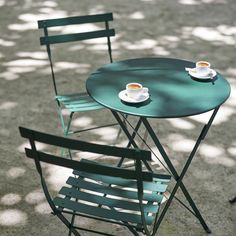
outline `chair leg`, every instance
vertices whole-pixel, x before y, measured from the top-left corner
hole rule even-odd
[[[59,110],[59,116],[60,118],[63,131],[63,133],[65,137],[69,135],[70,127],[71,123],[74,113],[75,112],[71,112],[69,118],[67,125],[66,126],[62,115],[61,110]],[[64,156],[65,153],[64,148],[61,151],[61,156]],[[72,155],[70,150],[68,150],[69,155],[70,159],[72,159]]]
[[[72,217],[70,227],[68,236],[71,236],[72,230],[72,228],[74,224],[75,215],[73,213]]]
[[[111,144],[115,145],[116,142],[120,136],[122,131],[122,128],[120,127],[116,136],[116,138],[115,138],[113,143]],[[121,122],[123,122],[126,127],[127,125],[126,124],[126,120],[128,116],[129,115],[124,115],[123,121]]]
[[[67,227],[75,236],[81,236],[81,235],[75,228],[71,227],[71,225],[69,221],[61,214],[56,214],[56,215]]]
[[[231,199],[228,201],[232,204],[236,202],[236,197],[235,197]]]
[[[66,128],[64,125],[64,136],[68,136],[70,129],[71,122],[74,114],[74,112],[71,112],[69,118]]]

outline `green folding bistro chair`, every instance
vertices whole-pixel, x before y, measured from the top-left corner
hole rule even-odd
[[[42,20],[38,21],[38,28],[43,30],[44,36],[40,37],[40,44],[46,46],[46,48],[50,64],[53,83],[55,94],[55,99],[58,106],[59,116],[63,130],[65,136],[75,133],[86,131],[93,129],[111,126],[118,124],[116,123],[103,125],[94,127],[84,128],[77,130],[72,130],[71,125],[72,119],[75,113],[80,112],[84,112],[96,110],[101,109],[105,108],[90,98],[90,96],[85,92],[78,93],[78,92],[65,94],[59,91],[58,78],[56,78],[54,66],[55,63],[52,58],[52,54],[55,53],[56,52],[56,44],[60,44],[65,43],[69,46],[74,42],[79,42],[85,40],[101,38],[107,38],[107,50],[111,64],[113,62],[112,57],[112,53],[110,37],[115,35],[114,29],[109,29],[109,22],[113,20],[113,16],[112,13],[107,13],[105,14],[101,14],[82,16],[78,16],[54,19]],[[85,27],[88,24],[95,24],[101,28],[101,30],[95,30],[87,32],[76,32],[83,30],[79,27],[82,23]],[[69,117],[67,120],[62,110],[65,109],[69,111]],[[54,29],[60,30],[60,34],[56,34],[49,35]],[[68,31],[68,26],[72,27],[74,33],[67,33],[66,28]],[[66,78],[67,82],[65,83],[70,83],[70,78]],[[51,48],[52,44],[55,52]],[[76,51],[76,55],[80,52]],[[61,28],[58,29],[58,27],[63,27],[63,29]],[[121,132],[119,130],[118,134]]]
[[[151,153],[145,150],[124,148],[97,144],[60,137],[20,127],[21,136],[29,140],[31,148],[25,148],[26,156],[34,160],[36,167],[41,179],[41,184],[47,200],[53,212],[69,229],[69,234],[80,235],[80,231],[88,231],[91,233],[106,235],[113,235],[108,233],[98,231],[95,229],[82,228],[79,224],[75,225],[75,217],[81,218],[86,217],[105,222],[122,225],[127,227],[133,235],[139,235],[139,231],[147,235],[155,235],[157,229],[155,226],[158,219],[158,212],[163,198],[163,194],[166,190],[171,177],[167,175],[155,174],[152,172],[143,170],[142,161],[151,161]],[[120,158],[124,157],[135,161],[135,166],[131,169],[116,167],[83,159],[79,161],[64,158],[48,152],[38,151],[36,145],[38,142],[46,144],[49,148],[51,145],[55,147],[72,149],[109,156],[116,158]],[[71,176],[66,180],[66,185],[62,187],[55,198],[52,198],[46,183],[43,173],[46,165],[42,169],[41,162],[69,168],[73,170]]]

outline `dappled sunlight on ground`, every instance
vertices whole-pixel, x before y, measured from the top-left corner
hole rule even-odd
[[[100,137],[101,140],[108,141],[115,140],[115,139],[117,136],[117,132],[118,132],[116,128],[112,127],[104,127],[106,128],[101,128],[89,131],[92,134],[94,134]]]
[[[44,20],[42,19],[48,18],[48,12],[44,13],[46,14],[30,14],[32,13],[23,14],[19,15],[18,19],[22,21],[22,23],[16,23],[8,25],[8,27],[10,30],[23,32],[29,30],[35,30],[37,27],[37,21],[35,21],[35,19],[40,20]],[[67,16],[65,11],[55,10],[51,9],[49,13],[50,13],[50,18],[54,18],[65,17]]]
[[[31,205],[33,205],[35,212],[39,213],[40,214],[50,214],[52,210],[51,210],[50,206],[49,206],[47,201],[45,200],[45,196],[42,190],[43,189],[37,189],[32,191],[25,196],[25,202],[26,202]],[[56,190],[57,188],[58,187],[54,186],[54,182],[52,182],[52,185]],[[60,176],[57,177],[60,178]],[[57,184],[56,182],[55,186]]]
[[[7,177],[13,179],[17,179],[19,177],[23,176],[25,174],[26,170],[25,168],[19,167],[12,167],[7,171],[6,175]]]
[[[4,78],[4,79],[9,81],[14,80],[19,78],[20,77],[16,74],[9,71],[5,71],[7,72],[0,73],[0,78]]]
[[[151,147],[152,151],[152,160],[154,165],[158,164],[156,165],[158,165],[157,169],[162,169],[163,171],[164,167],[163,168],[162,163],[165,163],[163,158],[156,146],[153,146]],[[169,153],[168,149],[165,149],[165,150],[167,154],[168,156],[169,154]],[[174,164],[178,164],[177,163],[174,159],[173,162]]]
[[[103,28],[91,23],[90,24],[74,25],[62,27],[56,27],[52,29],[52,31],[56,31],[60,30],[62,32],[60,33],[67,34],[80,32],[84,32],[95,31],[103,29]],[[104,42],[105,41],[104,39],[100,39]]]
[[[0,7],[4,5],[5,5],[5,0],[0,0]]]
[[[219,110],[215,119],[213,125],[217,125],[225,122],[229,120],[232,115],[235,114],[235,110],[232,108],[224,106],[222,106]],[[195,121],[196,121],[200,123],[205,124],[207,123],[209,119],[211,114],[212,114],[212,111],[210,111],[203,114],[192,116],[188,118]]]
[[[3,39],[0,39],[0,45],[6,47],[10,47],[15,45],[16,43],[12,41],[7,41]]]
[[[190,130],[195,128],[195,125],[189,121],[188,121],[183,118],[176,118],[174,119],[167,119],[168,122],[170,122],[170,124],[174,127],[179,129]]]
[[[223,148],[218,147],[207,144],[202,144],[199,150],[199,152],[204,160],[205,161],[210,164],[217,164],[222,165],[227,167],[231,167],[235,166],[236,162],[233,158],[229,157],[228,157]]]
[[[5,101],[7,102],[2,102],[4,103],[0,104],[0,110],[9,110],[15,108],[18,104],[15,102]]]
[[[70,62],[64,62],[66,61],[62,62],[62,61],[60,62],[56,62],[54,68],[54,72],[59,72],[63,70],[73,69],[74,70],[79,73],[85,73],[89,71],[89,69],[90,65],[88,64],[82,64]]]
[[[14,205],[20,202],[21,200],[21,196],[18,194],[14,193],[11,193],[7,194],[2,197],[1,196],[0,203],[4,205],[10,205],[8,206]]]
[[[228,154],[230,154],[234,156],[236,156],[236,145],[233,147],[231,147],[226,150],[230,153]]]
[[[97,158],[102,156],[100,154],[85,152],[78,152],[77,154],[76,152],[76,157],[83,159],[95,160]],[[99,144],[103,144],[105,143],[99,142]]]
[[[37,204],[34,209],[36,210],[34,211],[42,215],[49,214],[52,212],[52,211],[47,201],[44,201],[44,202]]]
[[[225,0],[178,0],[179,3],[185,5],[192,5],[207,4],[225,4],[228,2]]]
[[[7,226],[12,226],[16,227],[18,226],[25,225],[27,222],[27,214],[17,209],[6,209],[8,210],[0,211],[0,225]]]
[[[64,185],[69,175],[71,175],[72,171],[71,169],[66,168],[53,165],[50,166],[48,165],[45,171],[45,176],[47,176],[46,180],[50,185],[50,187],[53,191],[57,191],[61,188],[60,187]]]
[[[94,122],[93,121],[92,117],[89,117],[84,116],[77,118],[73,120],[71,124],[73,125],[71,126],[80,127],[85,127],[83,128],[90,126],[92,126],[90,125]]]
[[[132,14],[130,16],[131,19],[140,20],[145,18],[144,14],[142,12],[138,11],[136,12],[135,12]]]
[[[235,1],[227,0],[189,0],[167,1],[146,0],[114,1],[80,1],[24,0],[20,1],[10,0],[0,0],[1,22],[0,51],[0,93],[1,97],[0,108],[2,125],[0,131],[2,158],[0,175],[1,179],[0,208],[0,234],[12,236],[19,235],[47,235],[50,231],[52,236],[65,234],[60,234],[64,227],[50,215],[51,210],[46,200],[40,184],[40,180],[33,161],[24,156],[24,148],[30,145],[19,137],[17,126],[21,125],[52,133],[62,133],[53,96],[53,91],[48,57],[44,46],[40,47],[39,38],[42,34],[37,28],[37,21],[44,19],[109,12],[113,12],[114,20],[110,26],[116,30],[116,36],[111,38],[114,61],[138,57],[170,57],[191,60],[207,59],[231,84],[231,96],[220,109],[207,136],[198,149],[191,168],[184,182],[191,187],[199,186],[199,191],[192,190],[194,199],[201,205],[207,204],[205,208],[201,208],[216,236],[229,236],[228,231],[233,223],[231,215],[232,209],[227,200],[236,192],[232,184],[235,178],[236,152],[235,130],[236,96],[236,69],[234,65],[235,59],[236,32],[235,19]],[[62,86],[68,85],[67,80],[70,79],[70,87],[86,90],[82,86],[91,71],[108,62],[107,57],[102,57],[105,53],[106,38],[73,44],[59,50],[53,49],[52,54],[60,52],[55,61],[55,70]],[[175,167],[181,170],[195,143],[195,138],[209,119],[211,112],[186,118],[168,119],[165,124],[159,121],[152,123],[154,130],[161,134],[160,140]],[[184,212],[175,209],[177,204],[173,204],[174,214],[167,214],[159,235],[179,235],[183,236],[202,235],[203,231],[192,218],[185,215],[184,221],[177,218]],[[72,170],[50,165],[42,165],[46,180],[53,195],[71,174]],[[90,131],[86,137],[92,142],[103,144],[112,144],[116,139],[118,127]],[[108,117],[105,113],[98,117],[94,114],[82,115],[74,119],[71,125],[75,128],[84,128],[95,125]],[[56,27],[51,34],[66,33],[82,32],[101,29],[99,24],[87,24],[80,27]],[[119,160],[85,152],[72,153],[77,161],[81,158],[115,164]],[[153,153],[152,167],[158,172],[166,172]],[[116,141],[116,146],[126,146],[128,142],[124,134]],[[150,146],[160,161],[165,162],[152,141]],[[97,225],[87,220],[82,220],[80,225],[87,226]],[[37,143],[38,150],[48,150],[48,146]],[[173,221],[177,230],[172,234],[168,231],[172,226]],[[70,138],[82,139],[84,136],[70,136]],[[125,165],[132,165],[133,161],[125,161]],[[186,224],[194,230],[186,231]],[[60,155],[62,150],[56,150],[56,155]],[[63,110],[63,114],[69,115],[68,110]],[[120,235],[129,235],[120,230]],[[207,201],[208,196],[211,200]]]
[[[20,152],[23,153],[25,152],[25,148],[30,148],[30,144],[27,142],[26,142],[22,144],[16,149]],[[41,143],[37,142],[35,143],[36,145],[37,150],[43,150],[47,148],[48,146],[48,145]]]
[[[43,189],[38,189],[34,190],[29,193],[25,196],[25,200],[28,204],[32,204],[33,205],[43,201],[44,199],[45,201],[45,196],[42,190]]]
[[[235,32],[236,27],[231,28],[227,29],[227,25],[223,31],[224,32],[221,32],[221,28],[217,29],[218,28],[202,27],[196,27],[192,29],[190,29],[193,36],[195,36],[207,41],[214,41],[217,45],[217,43],[222,42],[229,45],[234,45],[236,42],[235,35],[236,37],[236,30]],[[231,33],[229,31],[229,30],[233,32]],[[230,35],[232,34],[232,36]]]
[[[153,52],[155,55],[166,56],[170,55],[171,53],[165,49],[165,48],[160,46],[156,46],[153,50]]]
[[[29,58],[42,60],[43,59],[47,59],[48,57],[46,53],[46,52],[37,51],[33,52],[21,51],[23,52],[19,52],[15,54],[19,57],[29,57]]]
[[[173,141],[172,146],[174,151],[180,152],[184,152],[189,153],[191,152],[195,143],[195,141],[190,139],[183,139],[179,140]]]
[[[12,61],[2,64],[5,66],[21,66],[23,67],[34,66],[35,68],[43,66],[48,65],[48,62],[43,60],[29,59],[19,59],[17,60]]]
[[[190,38],[194,36],[203,40],[208,41],[215,45],[222,45],[222,43],[226,44],[227,45],[234,45],[236,41],[235,37],[236,33],[235,31],[235,27],[225,26],[218,26],[214,28],[212,27],[200,27],[202,26],[196,27],[191,27],[187,26],[182,28],[182,37],[185,38]]]
[[[131,50],[140,50],[153,48],[156,44],[156,41],[151,39],[142,39],[142,40],[134,42],[123,42],[122,44],[126,49]]]
[[[9,62],[3,63],[3,66],[7,67],[7,68],[5,72],[0,73],[0,79],[1,77],[4,78],[6,80],[14,80],[19,78],[20,76],[17,74],[21,74],[34,71],[38,68],[43,66],[48,65],[48,62],[43,60],[29,59],[22,59],[14,60]]]

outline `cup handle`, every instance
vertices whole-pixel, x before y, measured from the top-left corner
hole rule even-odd
[[[148,93],[149,91],[150,90],[146,87],[143,87],[142,92],[144,93]]]

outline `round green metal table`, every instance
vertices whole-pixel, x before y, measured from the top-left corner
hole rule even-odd
[[[121,61],[106,65],[102,67],[90,75],[86,83],[87,91],[94,100],[106,107],[116,111],[131,115],[158,118],[169,118],[190,116],[203,113],[213,109],[225,102],[230,93],[230,87],[228,83],[221,74],[217,73],[212,82],[210,79],[201,80],[192,78],[185,69],[185,67],[194,67],[194,63],[189,61],[177,59],[165,58],[140,58]],[[138,82],[149,88],[150,98],[146,101],[139,104],[130,104],[122,102],[118,96],[119,92],[125,89],[125,85],[131,82]]]
[[[191,209],[181,201],[178,201],[197,218],[207,233],[211,232],[187,189],[182,181],[202,140],[204,139],[221,105],[226,101],[230,94],[230,85],[219,72],[213,79],[199,79],[191,77],[185,69],[187,67],[193,68],[195,63],[184,60],[168,58],[140,58],[121,61],[106,65],[100,68],[89,76],[86,83],[87,91],[93,99],[102,105],[110,109],[128,138],[130,143],[133,147],[138,148],[135,137],[141,124],[144,125],[163,158],[168,168],[166,168],[176,181],[175,185],[155,227],[157,231],[165,214],[179,187],[180,188],[189,204]],[[207,112],[213,110],[208,123],[204,125],[191,152],[188,157],[182,171],[178,173],[157,136],[157,134],[149,123],[148,118],[171,118],[191,116]],[[126,84],[132,82],[138,82],[149,89],[150,98],[144,102],[132,104],[121,101],[118,95],[120,91],[125,89]],[[120,116],[127,117],[123,114],[139,116],[139,120],[131,135]]]

